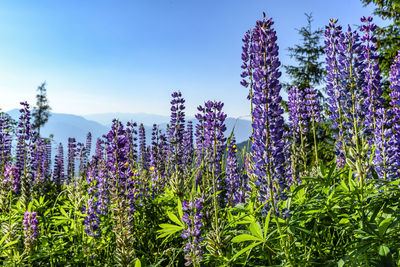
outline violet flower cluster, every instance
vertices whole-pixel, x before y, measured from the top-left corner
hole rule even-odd
[[[137,149],[138,145],[137,143],[138,139],[137,137],[138,133],[136,128],[138,123],[134,122],[128,122],[126,125],[126,134],[128,141],[128,148],[127,155],[129,159],[129,163],[132,169],[133,168],[134,168],[138,159],[138,153]]]
[[[241,67],[244,70],[241,74],[242,80],[240,84],[247,88],[248,86],[249,88],[249,93],[247,97],[248,101],[252,99],[253,90],[252,92],[253,84],[253,79],[252,74],[253,76],[254,59],[254,55],[251,50],[250,44],[252,43],[252,33],[251,31],[247,31],[242,39],[243,44],[242,49],[241,60],[242,58],[243,63]],[[253,105],[251,105],[251,112],[253,112]]]
[[[37,226],[38,222],[36,218],[38,213],[34,212],[30,212],[28,211],[24,213],[23,226],[24,239],[24,243],[26,251],[31,251],[33,248],[35,241],[37,237],[37,231],[38,227]]]
[[[237,156],[237,152],[236,141],[233,135],[230,140],[229,144],[227,148],[226,168],[225,191],[226,189],[225,205],[233,207],[240,203],[245,203],[246,194],[250,189],[248,183],[248,179],[247,175],[242,172],[238,164]]]
[[[150,165],[149,169],[152,182],[152,189],[154,193],[160,193],[164,189],[165,183],[165,174],[166,154],[166,150],[168,149],[166,140],[165,135],[163,135],[156,124],[154,123],[152,133],[152,141],[150,153]]]
[[[376,27],[372,22],[372,17],[360,19],[364,24],[360,29],[363,34],[361,39],[356,31],[352,31],[349,25],[347,33],[341,33],[341,27],[336,25],[337,20],[331,20],[325,31],[326,41],[327,84],[331,116],[333,122],[332,127],[335,131],[335,148],[338,168],[343,167],[347,161],[350,166],[355,166],[356,174],[360,175],[369,168],[360,164],[368,159],[362,157],[369,157],[370,151],[365,152],[364,139],[372,146],[374,141],[377,148],[376,152],[373,156],[375,165],[382,165],[385,157],[384,144],[389,137],[384,133],[389,117],[385,110],[381,109],[383,101],[381,79],[378,62],[377,47],[377,40],[373,33]],[[346,147],[354,147],[357,151],[347,151]]]
[[[6,187],[10,188],[14,193],[17,193],[19,191],[20,183],[20,177],[19,170],[16,166],[6,165],[5,168],[3,184],[7,186]]]
[[[17,133],[17,154],[16,165],[21,172],[26,176],[30,170],[29,169],[31,162],[32,151],[34,150],[34,145],[35,133],[32,126],[31,121],[31,114],[29,108],[29,104],[26,102],[19,103],[23,106],[20,110],[20,114]]]
[[[386,121],[386,127],[384,127],[385,121],[382,123],[378,122],[377,125],[384,128],[380,146],[376,146],[384,153],[378,153],[380,156],[378,164],[382,165],[378,169],[379,176],[393,181],[400,177],[400,52],[399,50],[391,67],[389,82],[390,80],[390,91],[389,95],[390,99],[389,103],[391,108]]]
[[[203,200],[201,197],[197,199],[191,199],[188,203],[185,199],[182,203],[182,208],[183,212],[182,221],[186,224],[186,228],[182,232],[182,238],[187,240],[187,242],[184,246],[184,250],[186,262],[185,264],[186,266],[193,265],[198,265],[203,258],[202,246],[201,243],[203,239],[201,235],[201,229],[203,225],[201,221],[203,216],[203,211],[202,213],[203,205]]]
[[[84,174],[86,172],[87,162],[87,157],[86,148],[84,144],[79,142],[76,145],[75,151],[76,153],[76,160],[80,161],[79,162],[79,174],[80,176]]]
[[[253,123],[252,146],[253,152],[254,172],[258,177],[255,185],[259,188],[259,197],[262,203],[272,198],[272,203],[280,199],[285,200],[287,197],[285,192],[288,188],[287,179],[285,171],[284,142],[283,137],[284,129],[283,110],[280,104],[281,100],[280,92],[281,86],[278,79],[282,75],[279,71],[280,63],[278,56],[278,49],[276,33],[273,27],[273,23],[272,19],[265,19],[262,21],[257,21],[255,28],[251,31],[251,40],[249,50],[250,63],[245,60],[244,64],[250,64],[252,68],[252,73],[246,73],[242,76],[252,79],[252,86],[253,94],[251,100],[254,108],[252,113]],[[265,213],[272,205],[277,215],[279,212],[276,203],[268,206],[263,212]],[[250,84],[249,80],[245,85]]]
[[[85,149],[87,157],[90,157],[91,153],[92,141],[92,136],[91,132],[88,132],[86,139],[86,144]]]
[[[289,120],[290,122],[289,126],[290,130],[291,140],[287,140],[291,143],[291,150],[292,163],[291,174],[293,179],[299,183],[302,181],[299,179],[300,173],[306,171],[306,163],[307,159],[306,150],[306,135],[309,131],[310,123],[310,115],[307,109],[307,105],[305,95],[306,94],[305,90],[301,90],[297,87],[293,87],[289,90],[288,99]]]
[[[291,123],[292,127],[292,131],[295,136],[302,135],[306,135],[309,130],[310,117],[310,113],[307,109],[307,105],[305,95],[306,94],[305,90],[301,90],[297,87],[293,87],[289,90],[288,97],[288,101],[289,119]]]
[[[223,133],[226,131],[225,120],[227,116],[222,110],[224,105],[222,102],[212,101],[207,101],[204,105],[204,107],[198,106],[198,111],[203,112],[196,114],[196,117],[199,121],[201,126],[199,128],[196,132],[198,159],[197,164],[201,164],[199,167],[201,171],[202,164],[205,164],[205,177],[208,180],[201,178],[204,187],[213,186],[213,190],[219,191],[225,189],[224,181],[221,176],[222,168],[222,158],[226,145],[226,139]],[[219,196],[221,204],[224,200],[224,197],[222,193]],[[196,182],[200,182],[200,175]],[[216,188],[214,188],[214,181]],[[201,138],[200,135],[204,135]],[[211,179],[213,184],[211,184]]]
[[[373,35],[376,28],[376,25],[372,23],[372,17],[362,17],[361,21],[363,24],[360,29],[364,34],[361,38],[362,43],[363,41],[362,50],[362,54],[364,62],[363,71],[364,79],[364,83],[363,90],[366,95],[364,104],[365,110],[365,127],[373,131],[374,131],[377,126],[375,121],[376,115],[376,111],[382,107],[383,100],[382,95],[383,91],[382,90],[381,79],[378,61],[377,46],[377,38]]]
[[[33,173],[33,184],[35,185],[39,185],[43,184],[48,177],[48,175],[47,177],[49,165],[48,158],[48,154],[47,156],[48,151],[45,143],[43,139],[39,137],[38,137],[35,144],[35,148],[32,152],[33,156],[32,157],[31,166],[30,166]]]
[[[186,129],[184,133],[183,148],[184,146],[184,154],[183,163],[187,170],[189,170],[192,168],[193,156],[194,149],[193,144],[193,125],[192,121],[188,121]]]
[[[56,154],[55,159],[54,169],[53,174],[53,180],[59,188],[64,181],[64,158],[63,147],[62,143],[59,143],[58,150],[58,154]]]
[[[75,162],[77,154],[77,150],[76,139],[74,138],[69,138],[68,141],[68,152],[67,179],[67,183],[69,183],[74,179],[75,171]]]
[[[337,20],[331,20],[329,26],[326,27],[325,37],[327,72],[327,84],[329,100],[329,108],[331,115],[332,127],[335,131],[334,137],[336,141],[335,146],[335,152],[337,161],[337,165],[340,169],[345,166],[348,156],[345,147],[350,146],[356,146],[360,147],[360,138],[369,134],[363,127],[365,118],[365,114],[363,104],[366,101],[364,93],[359,88],[363,86],[364,82],[364,66],[362,52],[363,47],[358,34],[356,31],[352,31],[349,25],[346,33],[342,33],[341,26],[336,26]],[[349,161],[355,161],[352,157]]]
[[[175,92],[172,94],[171,107],[171,114],[170,127],[168,133],[169,149],[168,153],[170,153],[168,157],[170,161],[169,165],[169,169],[179,173],[183,172],[184,167],[183,164],[183,160],[185,153],[183,142],[184,141],[185,123],[185,107],[184,105],[185,101],[182,97],[181,92]]]
[[[113,120],[112,128],[105,137],[105,143],[107,156],[106,167],[108,172],[110,187],[110,193],[114,202],[120,202],[129,206],[130,213],[133,214],[134,210],[135,196],[135,190],[134,186],[137,181],[132,179],[133,174],[129,165],[130,161],[127,153],[129,149],[130,143],[129,138],[121,122],[117,120]]]
[[[340,168],[344,167],[346,160],[343,137],[344,135],[344,130],[342,118],[341,96],[342,94],[340,77],[341,75],[339,68],[339,47],[343,44],[341,43],[342,31],[342,27],[336,25],[337,21],[332,19],[326,28],[325,33],[326,40],[325,41],[326,66],[327,76],[326,78],[327,82],[328,98],[330,115],[331,113],[332,128],[338,131],[334,137],[336,141],[335,144],[335,150],[337,166]]]
[[[109,186],[107,180],[106,181],[107,176],[105,164],[104,160],[100,158],[93,157],[89,165],[86,178],[89,186],[88,191],[89,198],[84,208],[82,213],[87,215],[84,219],[85,228],[85,232],[90,236],[96,237],[100,236],[99,228],[100,222],[100,216],[104,216],[108,213],[109,197]]]
[[[139,129],[139,138],[140,156],[140,166],[142,169],[143,170],[147,170],[148,168],[148,158],[146,142],[146,138],[145,129],[143,124],[140,124]]]
[[[321,109],[318,97],[318,92],[316,88],[306,88],[305,91],[305,100],[306,108],[308,115],[306,115],[310,118],[311,122],[313,122],[317,123],[321,121],[321,112],[320,114]]]
[[[12,139],[10,132],[11,131],[8,117],[1,115],[0,116],[0,164],[1,166],[5,166],[11,159]]]

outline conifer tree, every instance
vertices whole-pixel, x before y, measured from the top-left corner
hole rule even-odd
[[[51,108],[48,101],[46,91],[46,82],[43,82],[37,89],[38,93],[36,96],[37,101],[36,102],[36,106],[34,109],[32,114],[34,119],[34,128],[37,129],[38,135],[40,135],[40,128],[46,124],[51,114],[50,113]]]
[[[297,30],[301,38],[301,43],[289,48],[288,49],[290,57],[295,59],[297,66],[289,65],[284,66],[286,73],[290,77],[291,82],[284,85],[287,90],[294,86],[298,86],[300,90],[304,91],[304,89],[311,87],[316,87],[322,83],[324,74],[323,61],[321,57],[324,53],[324,48],[321,44],[321,38],[324,30],[320,29],[312,30],[312,14],[305,14],[307,21],[307,25]]]
[[[299,29],[297,31],[301,38],[299,43],[292,47],[288,48],[290,57],[294,59],[295,63],[294,65],[285,65],[284,68],[290,81],[283,84],[284,88],[288,91],[293,87],[297,87],[299,90],[299,95],[306,95],[306,88],[313,88],[317,89],[317,94],[323,107],[324,112],[321,112],[321,121],[317,125],[317,135],[318,143],[321,144],[317,149],[321,155],[325,155],[321,159],[327,162],[333,156],[329,149],[332,145],[329,124],[327,124],[326,120],[328,112],[327,102],[322,91],[326,88],[320,85],[324,85],[324,78],[325,72],[323,55],[325,54],[324,49],[324,45],[322,41],[324,30],[319,28],[314,30],[312,27],[313,18],[311,13],[309,14],[305,13],[307,24]],[[312,153],[312,143],[313,137],[309,132],[306,138],[308,160],[313,160],[310,156]],[[287,112],[289,110],[286,102],[282,105]]]

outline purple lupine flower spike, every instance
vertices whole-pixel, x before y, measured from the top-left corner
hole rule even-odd
[[[199,121],[199,123],[196,127],[197,156],[198,160],[197,164],[201,169],[196,178],[197,183],[202,182],[202,187],[206,188],[210,186],[214,187],[215,185],[217,191],[222,190],[224,186],[220,175],[222,170],[222,158],[226,145],[226,139],[223,134],[226,130],[225,121],[227,115],[222,110],[224,105],[222,102],[212,101],[207,101],[204,106],[197,109],[203,113],[197,113],[196,117]],[[224,201],[224,196],[221,194],[219,195],[221,203]],[[204,174],[208,179],[202,179]],[[212,184],[209,183],[213,180]]]
[[[185,265],[188,266],[192,264],[197,266],[203,258],[202,246],[201,242],[203,241],[201,234],[201,229],[203,225],[201,221],[203,216],[203,212],[202,211],[203,207],[202,205],[204,201],[201,197],[197,199],[192,199],[188,202],[184,200],[182,203],[182,208],[183,212],[182,220],[186,225],[185,229],[183,230],[181,235],[183,239],[187,239],[187,242],[184,247],[184,250],[186,262]]]
[[[4,116],[0,113],[0,167],[0,171],[11,159],[12,138],[11,135],[9,121],[8,117]]]
[[[148,168],[148,155],[146,149],[146,138],[145,129],[143,124],[140,124],[139,131],[139,135],[140,153],[140,165],[143,170],[147,170]]]
[[[289,119],[292,123],[293,129],[292,129],[295,134],[299,134],[306,135],[309,130],[309,113],[307,109],[306,101],[305,96],[305,91],[301,90],[297,87],[293,87],[289,90],[288,103],[289,115]]]
[[[388,150],[387,156],[390,160],[388,163],[389,167],[387,179],[392,180],[398,179],[400,176],[400,49],[397,54],[391,67],[389,82],[390,80],[390,93],[389,93],[392,116],[391,123],[392,127],[391,132],[391,137],[388,144],[389,145]]]
[[[59,143],[58,149],[58,153],[55,157],[55,163],[53,175],[53,179],[55,183],[59,188],[64,181],[64,158],[63,147],[62,143]]]
[[[175,92],[172,94],[171,107],[171,116],[170,127],[168,132],[169,150],[168,149],[169,154],[168,158],[171,161],[169,165],[171,170],[175,172],[183,172],[183,161],[182,159],[185,152],[183,146],[185,127],[185,104],[184,106],[185,101],[182,96],[181,92]]]
[[[5,168],[3,184],[5,184],[7,188],[8,187],[15,193],[17,193],[19,191],[20,183],[20,177],[19,170],[16,166],[6,165]]]
[[[67,176],[67,183],[69,183],[73,180],[75,173],[75,161],[77,153],[76,142],[75,138],[69,138],[68,141],[68,157]]]
[[[187,128],[184,134],[183,146],[184,148],[184,160],[183,158],[184,163],[183,163],[186,168],[189,169],[193,166],[190,165],[192,164],[194,148],[193,145],[193,126],[192,121],[188,121],[187,126]]]
[[[319,102],[317,90],[316,88],[306,88],[305,91],[305,100],[306,108],[308,115],[308,117],[318,123],[321,119],[321,112],[320,114],[321,108]]]
[[[85,150],[88,158],[89,156],[90,158],[92,143],[92,136],[91,132],[88,132],[86,139],[86,143]]]
[[[386,110],[383,108],[376,109],[375,120],[374,138],[375,144],[374,161],[375,169],[381,179],[389,179],[393,180],[393,176],[391,172],[394,166],[393,157],[391,157],[392,151],[396,151],[395,146],[393,146],[393,141],[392,121],[389,120],[392,114],[392,110]]]
[[[254,172],[258,177],[256,185],[259,189],[259,197],[262,202],[272,199],[272,203],[277,199],[285,200],[287,197],[285,192],[288,188],[285,166],[284,149],[285,144],[283,138],[284,129],[283,110],[280,104],[281,100],[280,92],[281,86],[278,79],[282,75],[279,71],[280,63],[278,56],[278,49],[276,33],[272,27],[273,23],[272,19],[265,19],[262,21],[257,21],[256,25],[252,32],[252,37],[250,49],[252,59],[253,75],[253,92],[252,103],[254,108],[252,113],[253,121],[253,132],[252,137],[253,159],[255,166]],[[263,210],[264,215],[272,205],[277,216],[279,213],[276,206],[272,204]],[[275,195],[273,200],[271,194]]]
[[[28,211],[24,213],[23,225],[24,239],[25,250],[27,251],[31,251],[32,250],[37,237],[37,226],[38,222],[36,218],[38,213],[34,212],[30,212]]]
[[[237,155],[237,149],[235,139],[233,135],[227,148],[226,171],[226,178],[225,185],[226,193],[225,202],[227,206],[233,207],[238,204],[245,202],[246,194],[249,190],[249,186],[247,182],[247,176],[242,173],[239,167],[237,158],[236,153]]]
[[[343,91],[341,87],[339,64],[339,57],[340,59],[339,50],[343,46],[342,33],[342,26],[336,26],[337,20],[331,19],[329,24],[326,28],[325,33],[326,38],[325,43],[327,82],[329,109],[331,116],[332,124],[332,128],[339,130],[335,138],[335,150],[337,166],[339,168],[344,167],[346,160],[344,148],[344,128],[342,118],[343,113],[341,103],[342,103],[341,96]]]
[[[376,127],[375,117],[376,111],[382,107],[383,100],[382,96],[383,90],[382,92],[381,78],[378,61],[377,44],[377,39],[374,35],[374,33],[376,26],[372,21],[372,17],[362,17],[360,22],[364,23],[360,29],[364,34],[361,38],[362,43],[362,53],[364,61],[364,67],[363,71],[365,82],[363,88],[362,88],[367,97],[366,98],[364,103],[365,109],[365,127],[370,129],[370,131],[374,131]]]

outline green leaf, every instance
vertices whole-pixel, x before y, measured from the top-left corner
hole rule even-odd
[[[182,221],[178,219],[175,214],[171,213],[172,212],[167,212],[167,214],[170,219],[170,220],[183,227],[184,226],[182,222],[180,222]]]
[[[264,228],[264,232],[263,239],[266,240],[266,238],[268,231],[270,219],[272,209],[270,209],[267,215],[265,222]]]
[[[181,230],[185,229],[183,227],[171,224],[161,224],[159,225],[162,229],[157,231],[162,232],[163,232],[167,230]]]
[[[141,267],[141,262],[138,258],[135,263],[135,267]]]
[[[181,232],[184,228],[185,227],[181,226],[170,224],[160,224],[159,227],[163,229],[157,230],[158,233],[160,233],[157,237],[157,239],[166,237],[166,239],[162,242],[164,242],[170,237],[178,232]]]
[[[379,229],[379,235],[382,236],[384,235],[387,229],[391,223],[392,219],[393,218],[388,218],[384,220],[379,224],[378,231]]]
[[[379,255],[382,256],[386,256],[390,253],[390,249],[384,244],[382,244],[379,248]]]
[[[333,164],[329,171],[329,173],[327,177],[325,178],[328,180],[330,180],[331,179],[334,172],[336,168],[336,164]],[[320,165],[322,165],[321,163]]]
[[[181,219],[183,215],[182,204],[180,199],[178,199],[178,214]]]
[[[251,233],[255,236],[256,236],[261,239],[263,238],[262,231],[260,226],[258,222],[257,223],[253,222],[251,223],[250,224],[249,229]]]
[[[256,237],[252,235],[245,234],[241,234],[241,235],[236,236],[230,241],[234,243],[239,243],[247,241],[261,241],[263,240],[258,237]]]
[[[8,232],[8,233],[4,235],[0,241],[0,247],[2,245],[5,240],[10,234],[10,232]]]
[[[257,246],[261,244],[263,242],[254,242],[254,243],[244,248],[236,254],[235,254],[231,260],[232,261],[233,259],[233,261],[238,257],[244,253]]]
[[[64,216],[69,218],[69,216],[66,212],[62,207],[60,207],[60,211]]]
[[[18,243],[19,239],[18,239],[16,240],[15,240],[11,242],[8,243],[1,248],[4,249],[13,245],[17,243]]]

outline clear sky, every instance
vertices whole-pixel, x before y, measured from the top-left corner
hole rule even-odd
[[[193,115],[197,106],[207,100],[222,100],[225,104],[225,111],[229,116],[237,117],[249,114],[249,103],[246,98],[247,90],[240,85],[241,41],[243,34],[261,18],[263,11],[275,20],[282,65],[291,63],[286,48],[300,41],[296,29],[306,24],[304,13],[313,12],[315,27],[322,27],[328,23],[329,18],[338,18],[341,24],[358,24],[361,15],[372,15],[372,7],[363,7],[360,0],[140,0],[108,0],[80,0],[58,1],[51,0],[21,1],[6,0],[0,2],[0,108],[5,111],[18,107],[21,100],[35,104],[36,87],[43,81],[47,81],[48,97],[54,112],[78,114],[87,114],[109,112],[140,112],[169,115],[170,94],[175,90],[181,90],[187,102],[187,114]]]

